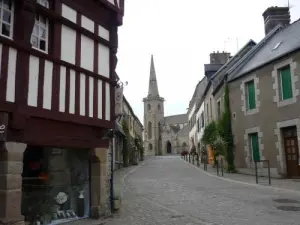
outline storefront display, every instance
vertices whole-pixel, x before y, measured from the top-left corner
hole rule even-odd
[[[59,149],[28,147],[24,154],[23,167],[23,184],[22,213],[27,221],[34,222],[39,225],[56,224],[89,216],[90,198],[90,188],[89,167],[88,150],[76,149]]]

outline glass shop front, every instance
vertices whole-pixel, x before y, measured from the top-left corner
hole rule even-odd
[[[81,218],[89,217],[90,213],[90,173],[89,150],[85,149],[70,149],[48,148],[33,146],[28,146],[24,153],[23,162],[22,185],[22,202],[21,209],[26,221],[36,225],[57,224]]]

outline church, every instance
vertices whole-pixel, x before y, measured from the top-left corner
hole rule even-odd
[[[168,116],[164,117],[164,98],[159,95],[158,85],[155,71],[153,55],[151,57],[150,72],[148,94],[143,100],[144,104],[144,125],[145,129],[144,136],[144,143],[145,155],[151,156],[158,155],[179,154],[183,150],[188,150],[189,148],[188,144],[189,144],[188,136],[189,132],[188,119],[187,114],[183,114]]]

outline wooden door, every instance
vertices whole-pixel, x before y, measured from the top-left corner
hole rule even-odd
[[[295,126],[295,128],[291,128],[283,130],[283,134],[284,146],[286,158],[287,173],[287,177],[292,178],[300,177],[299,155],[298,142],[296,128]]]

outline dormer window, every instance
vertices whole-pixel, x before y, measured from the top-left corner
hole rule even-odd
[[[14,9],[12,0],[0,0],[0,35],[5,37],[12,38],[13,30],[13,23],[14,15],[13,11]]]
[[[277,49],[282,43],[282,41],[281,41],[277,43],[272,50],[273,51]]]

